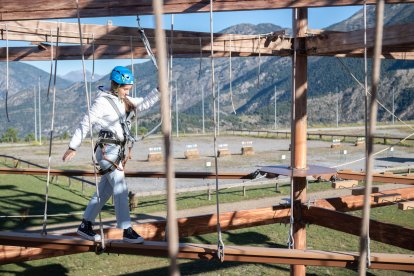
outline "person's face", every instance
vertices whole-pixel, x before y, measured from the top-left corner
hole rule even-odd
[[[119,87],[117,91],[118,91],[118,94],[121,99],[125,98],[125,97],[130,94],[129,93],[133,85],[124,85],[120,87]]]

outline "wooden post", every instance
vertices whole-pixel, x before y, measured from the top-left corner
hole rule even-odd
[[[293,151],[293,164],[295,169],[306,169],[307,164],[306,160],[307,152],[307,89],[307,57],[303,50],[305,49],[305,38],[307,30],[308,20],[308,12],[307,8],[301,8],[297,9],[293,9],[293,31],[296,36],[297,40],[294,47],[296,48],[296,58],[293,58],[292,66],[293,74],[293,78],[295,82],[293,96],[295,100],[294,108],[295,120],[292,127],[293,143],[292,147]],[[294,249],[306,249],[306,224],[302,221],[301,204],[306,202],[306,177],[296,177],[293,179],[294,207],[293,211],[294,219],[293,231],[294,245]],[[301,275],[305,276],[307,268],[303,265],[291,265],[291,275]]]
[[[246,186],[243,186],[243,197],[247,196],[246,195]]]

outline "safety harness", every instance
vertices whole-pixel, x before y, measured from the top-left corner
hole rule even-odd
[[[116,112],[119,118],[119,121],[122,127],[124,140],[123,141],[119,140],[113,132],[106,130],[102,130],[99,132],[99,136],[94,149],[95,155],[98,148],[101,148],[102,152],[103,159],[111,163],[111,166],[106,169],[98,168],[100,173],[103,174],[114,171],[116,169],[123,171],[128,160],[131,159],[131,152],[134,145],[135,141],[130,131],[131,122],[135,116],[135,111],[133,110],[127,113],[126,116],[122,116],[118,108],[113,99],[108,96],[104,96],[108,101]],[[115,161],[110,160],[106,155],[106,146],[109,144],[119,145],[120,149],[117,157]],[[125,147],[129,148],[128,149],[128,153],[125,157]],[[118,166],[119,162],[122,162],[122,167]]]

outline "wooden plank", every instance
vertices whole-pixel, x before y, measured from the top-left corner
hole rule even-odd
[[[335,198],[319,199],[315,201],[314,206],[334,210],[345,212],[350,211],[359,210],[363,208],[364,202],[364,195],[358,196],[351,195],[349,196],[337,197]],[[371,208],[379,207],[384,206],[390,205],[400,201],[413,200],[414,198],[414,188],[409,188],[405,188],[395,189],[384,191],[379,192],[381,193],[373,193],[371,196]],[[393,202],[386,201],[380,202],[375,202],[374,197],[377,196],[386,195],[389,194],[400,194],[400,199]]]
[[[0,168],[0,174],[8,174],[31,175],[47,175],[47,169],[31,168]],[[74,176],[87,176],[92,177],[95,175],[93,170],[67,170],[53,169],[49,171],[51,175]],[[185,172],[175,171],[175,178],[183,178],[206,179],[215,179],[215,174],[211,172]],[[128,177],[153,178],[165,178],[165,173],[153,171],[154,172],[146,171],[125,171],[125,175]],[[252,179],[252,174],[229,172],[222,172],[224,173],[219,173],[218,177],[221,179]]]
[[[334,252],[292,249],[267,248],[263,248],[243,246],[226,246],[226,250],[225,261],[253,262],[264,263],[276,263],[302,265],[315,265],[345,267],[355,267],[358,257],[358,253],[342,252]],[[92,242],[70,237],[58,236],[42,236],[39,234],[28,234],[8,232],[0,232],[0,244],[17,245],[35,246],[40,248],[53,249],[59,249],[64,248],[68,250],[79,252],[90,252],[95,250],[95,244]],[[129,254],[151,256],[167,256],[168,252],[168,246],[166,242],[153,242],[149,241],[142,244],[128,244],[116,240],[107,242],[105,252],[110,253]],[[414,271],[413,255],[391,254],[386,254],[372,253],[371,258],[372,264],[371,268],[376,268],[380,266],[383,269],[400,269],[410,271]],[[179,244],[179,258],[198,259],[210,260],[216,258],[217,254],[217,245],[195,244]]]
[[[308,53],[314,55],[341,53],[358,49],[364,49],[364,30],[358,30],[344,33],[330,33],[325,35],[323,34],[307,38],[306,47]],[[409,23],[407,24],[396,25],[384,27],[383,34],[383,46],[388,47],[388,51],[391,46],[397,46],[408,45],[412,49],[414,46],[414,23]],[[367,48],[373,48],[375,41],[375,30],[372,28],[367,30]]]
[[[388,183],[401,184],[414,185],[414,177],[412,176],[395,175],[389,176],[382,174],[373,174],[373,181],[375,182]],[[345,171],[338,171],[337,176],[342,179],[347,179],[351,180],[351,179],[355,180],[364,181],[365,177],[365,172]]]
[[[402,200],[401,195],[402,194],[396,193],[391,193],[389,194],[378,194],[373,196],[376,203],[382,203],[387,202],[394,203]]]
[[[291,165],[294,169],[303,170],[307,170],[307,105],[308,77],[307,70],[308,60],[306,55],[300,54],[300,49],[303,49],[308,27],[308,8],[292,9],[293,27],[293,31],[295,39],[294,48],[297,54],[292,57],[292,72],[294,88],[292,99],[292,108],[295,112],[291,128],[293,135],[291,142],[294,149],[293,159]],[[302,216],[302,210],[301,206],[306,202],[307,186],[307,182],[306,177],[293,177],[293,198],[290,200],[294,200],[292,213],[294,217],[297,218]],[[293,248],[302,250],[306,249],[307,244],[306,237],[306,224],[299,220],[295,220],[293,226],[293,237],[294,241]],[[291,265],[291,275],[306,276],[306,267],[303,265]]]
[[[25,247],[7,246],[0,245],[0,265],[11,263],[15,263],[35,260],[48,258],[67,255],[76,254],[69,251],[57,250],[48,249],[40,248]]]
[[[76,8],[75,1],[57,0],[3,0],[0,9],[0,20],[17,20],[57,18],[72,18],[76,17]],[[257,0],[216,0],[214,6],[214,11],[230,11],[253,10],[276,9],[312,7],[361,5],[365,2],[362,0],[317,0],[313,1],[305,0],[291,0],[279,1]],[[87,0],[81,0],[79,3],[81,17],[97,17],[137,15],[145,15],[153,13],[151,1],[146,0],[142,1],[128,0],[121,1],[109,0],[105,1]],[[166,14],[205,12],[209,12],[209,1],[201,0],[169,0],[164,3],[163,9]],[[386,0],[385,3],[413,3],[413,0]],[[367,4],[375,4],[377,0],[366,0]]]
[[[353,189],[352,190],[352,195],[363,195],[365,191],[365,187],[361,187]],[[379,187],[372,187],[371,192],[372,193],[378,193],[379,191]]]
[[[346,233],[358,236],[360,235],[361,227],[361,218],[332,210],[316,207],[311,207],[303,209],[304,219],[310,223],[318,225]],[[410,250],[414,250],[414,229],[397,225],[371,220],[370,221],[370,232],[369,234],[371,239],[377,241],[387,244]]]
[[[405,202],[401,202],[398,204],[398,208],[401,210],[407,210],[414,209],[414,201],[409,201]]]
[[[332,182],[332,188],[336,189],[347,188],[352,188],[358,186],[358,181],[354,180],[337,180],[334,182]]]

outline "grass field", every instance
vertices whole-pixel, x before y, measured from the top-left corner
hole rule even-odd
[[[135,275],[168,275],[168,259],[142,256],[133,256],[110,254],[95,255],[93,252],[14,264],[0,266],[0,275]],[[45,187],[45,177],[40,177],[13,175],[3,175],[0,179],[0,215],[27,214],[43,214]],[[230,262],[180,260],[180,268],[183,275],[289,275],[289,267],[284,265],[262,264],[246,264]],[[279,224],[270,225],[229,231],[222,234],[225,245],[246,245],[285,248],[288,235],[288,225]],[[70,188],[66,178],[60,178],[58,184],[52,183],[49,188],[49,214],[82,212],[87,203],[90,196],[94,191],[94,187],[86,187],[83,193],[80,183],[73,180]],[[309,249],[345,251],[358,251],[359,237],[312,225],[307,228],[307,245]],[[242,189],[238,188],[225,190],[220,193],[220,202],[234,202],[247,199],[256,199],[289,193],[289,187],[280,187],[280,194],[275,193],[274,185],[261,187],[255,187],[248,190],[247,196],[243,197]],[[394,206],[372,209],[372,218],[380,221],[392,223],[414,228],[414,210],[400,211]],[[178,209],[186,209],[215,204],[214,197],[209,202],[205,192],[177,194],[177,201]],[[41,225],[42,219],[0,218],[0,230],[21,229],[30,226]],[[166,202],[164,196],[153,196],[139,199],[139,213],[148,213],[165,209]],[[308,267],[307,272],[311,275],[356,275],[354,270],[319,267]],[[371,246],[371,252],[406,253],[412,254],[414,252],[372,241]],[[182,242],[217,244],[217,233],[181,239]],[[73,217],[48,218],[49,223],[58,223],[70,221],[79,221],[80,215]],[[315,183],[309,185],[309,191],[318,191],[331,188],[327,183]],[[370,275],[411,275],[404,272],[386,271],[370,271]],[[113,216],[113,206],[108,203],[103,212],[103,218]],[[360,215],[359,211],[352,214]]]

